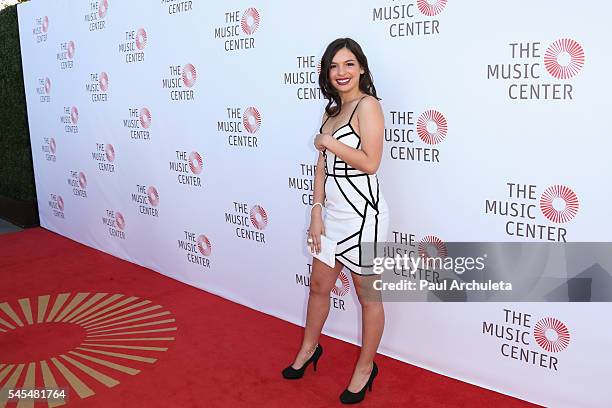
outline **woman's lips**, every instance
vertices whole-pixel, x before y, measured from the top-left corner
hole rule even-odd
[[[347,79],[336,79],[337,84],[343,86],[348,84],[350,80],[350,78],[345,78]]]

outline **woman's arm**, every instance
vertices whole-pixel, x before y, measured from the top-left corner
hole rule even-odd
[[[322,153],[319,153],[319,157],[316,165],[314,181],[313,198],[314,199],[313,204],[318,202],[324,205],[325,197],[324,183],[325,181],[325,159]],[[312,211],[313,215],[317,210],[320,215],[322,209],[317,205]]]
[[[322,215],[322,206],[317,205],[311,207],[311,218],[308,235],[312,242],[309,243],[314,252],[319,253],[320,249],[321,235],[325,235],[325,228]],[[320,152],[316,167],[314,181],[314,189],[313,193],[314,203],[319,203],[324,204],[325,196],[324,186],[325,178],[325,159],[322,153]]]
[[[375,174],[381,162],[384,136],[384,117],[380,103],[373,97],[367,97],[360,104],[356,113],[359,121],[359,131],[361,139],[361,144],[360,149],[353,148],[336,139],[332,135],[326,134],[318,135],[315,144],[329,150],[341,159],[354,168],[369,174]]]

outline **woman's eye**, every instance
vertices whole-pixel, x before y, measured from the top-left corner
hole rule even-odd
[[[354,63],[349,63],[346,65],[350,66],[354,66]]]

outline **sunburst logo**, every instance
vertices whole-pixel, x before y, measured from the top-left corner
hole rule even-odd
[[[335,285],[332,289],[332,293],[333,293],[338,296],[344,296],[349,293],[350,289],[350,285],[348,277],[345,275],[343,271],[341,271],[336,281]]]
[[[145,129],[147,129],[151,126],[152,117],[151,113],[149,109],[145,107],[142,107],[140,111],[140,122],[141,126]]]
[[[100,89],[104,92],[106,92],[108,89],[108,82],[109,84],[108,74],[105,72],[101,72],[99,76],[99,83]]]
[[[258,29],[260,22],[260,15],[257,9],[253,8],[248,8],[243,14],[241,21],[241,25],[242,29],[245,34],[250,35],[254,33]]]
[[[203,256],[207,257],[211,255],[212,250],[212,246],[209,239],[204,235],[199,235],[197,239],[197,245],[200,252]]]
[[[421,13],[427,16],[434,16],[440,14],[444,9],[447,3],[447,0],[418,0],[417,3],[418,8]]]
[[[68,42],[67,51],[68,58],[72,59],[74,57],[75,49],[75,43],[72,41]]]
[[[148,200],[151,206],[156,207],[159,203],[159,198],[160,200],[159,194],[157,190],[154,186],[149,186],[147,190],[147,194]]]
[[[167,351],[177,332],[176,320],[171,313],[152,301],[122,294],[90,293],[79,292],[24,298],[17,301],[0,303],[0,342],[12,346],[0,348],[0,379],[6,378],[2,388],[20,388],[69,389],[71,398],[86,398],[113,387],[139,373],[158,360],[160,354]],[[64,400],[54,405],[50,402],[49,406],[63,405]],[[21,377],[23,382],[17,383]]]
[[[448,124],[446,119],[443,114],[435,110],[427,110],[420,115],[417,121],[417,133],[423,142],[431,145],[440,143],[446,136],[448,129]]]
[[[195,66],[193,64],[189,63],[184,66],[182,70],[182,79],[186,87],[190,88],[194,86],[195,84],[197,75]]]
[[[78,179],[79,177],[79,184],[82,189],[85,189],[87,186],[87,180],[86,176],[84,172],[79,172]]]
[[[50,138],[49,143],[50,152],[53,154],[57,153],[56,152],[56,142],[54,138]]]
[[[123,230],[124,230],[125,226],[125,219],[122,213],[120,212],[115,212],[115,219],[118,229]]]
[[[49,20],[47,16],[46,15],[43,19],[42,26],[42,31],[45,33],[47,33],[49,26]]]
[[[259,205],[254,205],[250,211],[250,218],[252,225],[256,228],[261,230],[267,227],[268,221],[268,216],[264,208]]]
[[[566,325],[557,319],[550,317],[542,318],[535,326],[534,331],[534,337],[538,345],[548,352],[558,352],[564,350],[569,345],[570,339],[570,333]]]
[[[245,129],[250,133],[254,133],[258,131],[261,125],[261,115],[257,108],[253,107],[248,107],[245,111],[243,115],[243,124]]]
[[[100,18],[104,18],[106,16],[108,9],[108,1],[106,0],[102,0],[99,4],[98,11],[98,15]]]
[[[584,65],[585,59],[584,51],[581,45],[573,39],[564,38],[556,41],[547,48],[544,57],[544,65],[549,74],[555,78],[560,79],[568,79],[578,74]]]
[[[579,201],[577,195],[568,187],[561,185],[553,185],[545,190],[540,199],[540,208],[544,216],[549,220],[556,223],[564,223],[569,221],[574,218],[578,211],[579,207]]]
[[[114,148],[112,144],[106,144],[105,149],[105,153],[106,157],[109,162],[113,162],[115,159],[115,152]]]
[[[135,42],[136,40],[136,46],[139,50],[143,50],[146,47],[147,43],[147,33],[144,28],[140,28],[137,30]]]
[[[71,108],[71,114],[70,112],[71,118],[71,120],[73,124],[77,124],[79,117],[78,107],[74,106]]]
[[[193,174],[199,174],[202,172],[203,166],[203,161],[201,155],[197,152],[194,151],[190,153],[188,161],[189,161],[189,165],[190,169]]]
[[[49,94],[51,89],[51,82],[49,78],[45,78],[45,82],[44,87],[46,95],[47,94]]]
[[[448,255],[448,251],[445,243],[439,238],[433,235],[428,235],[421,239],[418,245],[418,252],[420,257],[424,259],[433,258],[444,258]]]

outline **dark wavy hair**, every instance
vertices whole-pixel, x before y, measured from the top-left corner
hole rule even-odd
[[[321,59],[321,70],[319,76],[319,86],[325,98],[329,100],[325,110],[328,116],[336,116],[341,110],[342,102],[338,92],[329,79],[329,71],[333,58],[340,49],[346,48],[354,54],[364,73],[360,75],[359,84],[359,89],[364,93],[375,97],[378,99],[371,74],[366,57],[362,50],[361,46],[354,40],[350,38],[338,38],[328,45]]]

